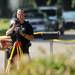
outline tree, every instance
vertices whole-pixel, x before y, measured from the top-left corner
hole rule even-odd
[[[0,7],[1,15],[0,16],[2,17],[6,17],[7,15],[8,10],[7,12],[8,9],[7,6],[8,5],[7,0],[0,0]]]
[[[57,1],[58,0],[35,0],[36,4],[39,6],[46,6],[47,4],[47,6],[51,5],[55,5]]]
[[[37,6],[36,2],[34,1],[36,0],[30,0],[29,3],[32,7],[36,8]]]
[[[58,0],[51,0],[50,6],[51,5],[56,5],[57,1]],[[60,0],[60,1],[61,1],[62,0]]]
[[[63,6],[64,10],[70,10],[71,9],[72,1],[73,0],[63,0]]]
[[[75,8],[75,0],[72,0],[72,6],[71,4],[72,8]]]
[[[38,7],[39,6],[46,6],[46,2],[49,0],[35,0]]]

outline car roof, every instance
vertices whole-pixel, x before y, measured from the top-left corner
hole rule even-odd
[[[55,6],[42,6],[38,7],[39,10],[43,10],[54,9],[56,10],[58,8]]]

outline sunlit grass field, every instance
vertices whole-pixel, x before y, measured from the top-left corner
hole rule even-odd
[[[19,65],[18,66],[20,67],[16,68],[13,64],[12,67],[13,65],[12,69],[7,72],[4,72],[1,74],[0,75],[75,75],[75,59],[71,59],[65,54],[59,54],[53,57],[54,58],[49,57],[45,59],[44,58],[40,59],[36,58],[37,59],[32,59],[30,62],[27,56],[22,56],[22,57],[19,62]]]
[[[9,19],[0,19],[0,36],[5,35],[6,31],[9,27],[10,26],[9,21],[10,23]]]

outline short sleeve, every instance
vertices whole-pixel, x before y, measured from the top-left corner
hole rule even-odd
[[[33,29],[30,23],[28,21],[27,23],[27,28],[25,33],[31,35],[33,35]]]

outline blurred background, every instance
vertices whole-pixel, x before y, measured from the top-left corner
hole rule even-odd
[[[64,0],[12,0],[14,1],[10,0],[0,0],[0,17],[3,17],[1,18],[5,17],[10,18],[13,12],[18,8],[36,8],[36,9],[41,6],[58,6],[59,9],[60,7],[64,10],[74,10],[75,8],[74,9],[75,5],[75,0],[66,0],[68,1]]]
[[[43,60],[39,66],[37,65],[36,69],[32,66],[33,67],[29,68],[35,72],[37,73],[35,74],[36,73],[32,74],[33,75],[54,75],[58,74],[56,75],[72,75],[68,73],[69,72],[73,73],[71,74],[74,75],[75,75],[75,65],[74,67],[75,63],[75,0],[0,0],[0,36],[1,36],[5,35],[7,29],[9,28],[11,20],[16,18],[16,16],[15,14],[17,9],[20,8],[24,8],[25,10],[25,15],[26,13],[25,20],[29,21],[33,28],[34,32],[58,32],[60,33],[60,39],[58,40],[56,40],[54,39],[57,38],[59,37],[58,34],[54,34],[47,36],[48,35],[43,36],[44,40],[46,38],[46,41],[43,41],[39,39],[40,40],[36,39],[39,41],[31,41],[32,43],[32,45],[30,49],[30,55],[32,58],[36,57],[40,57],[44,56],[46,57],[52,53],[53,56],[53,53],[54,55],[55,53],[58,58],[58,54],[60,54],[60,59],[56,60],[56,59],[58,59],[53,57],[52,59],[54,58],[54,63],[51,62],[52,60],[50,61],[51,63],[50,65],[49,63],[49,62],[44,61]],[[40,69],[41,64],[43,64],[45,65],[46,70],[42,68],[45,71],[49,71],[54,73],[56,74],[49,74],[45,74],[45,72],[42,73],[44,74],[39,73],[37,69],[39,69],[40,72],[41,70],[41,67]],[[66,60],[68,62],[64,63],[63,61],[63,66],[61,60],[65,61],[64,59],[65,55],[62,54],[67,53],[66,56],[69,56],[68,57],[68,61]],[[0,56],[1,56],[0,61],[2,61],[2,59],[3,59],[5,65],[5,62],[6,56],[2,56],[2,55],[6,55],[1,53],[0,54],[3,54],[1,55]],[[74,62],[73,64],[69,59],[71,59],[73,56]],[[27,69],[28,70],[24,69],[28,72],[28,74],[25,75],[27,75],[29,75],[29,74],[29,70]],[[2,63],[0,62],[1,63],[0,68],[3,63],[3,61]],[[50,38],[53,37],[51,38],[55,40],[51,40],[51,39],[48,38]],[[24,71],[22,68],[21,72],[22,74],[22,70]],[[51,66],[49,68],[48,65],[49,65]],[[53,69],[50,71],[50,70],[47,69]],[[42,62],[46,62],[46,64],[46,66],[45,63]],[[34,68],[35,70],[31,69]],[[2,47],[1,50],[3,50]],[[5,58],[3,58],[1,57],[5,57]],[[50,58],[48,59],[49,61],[50,59]],[[70,65],[68,63],[69,61]],[[35,63],[37,64],[36,61]],[[40,37],[39,35],[38,37]],[[48,39],[47,41],[47,37]],[[24,66],[22,67],[24,68]],[[18,72],[15,75],[19,72],[15,71]],[[52,68],[51,67],[52,65]]]
[[[75,29],[75,0],[66,0],[68,1],[64,0],[0,0],[0,24],[1,28],[0,29],[1,33],[0,35],[4,35],[4,33],[9,26],[8,24],[10,24],[7,22],[13,18],[16,18],[15,15],[16,10],[19,8],[24,8],[26,12],[26,19],[24,20],[28,20],[31,24],[34,30],[34,32],[38,32],[45,31],[45,32],[52,31],[59,31],[61,35],[63,35],[65,30],[71,29]]]

